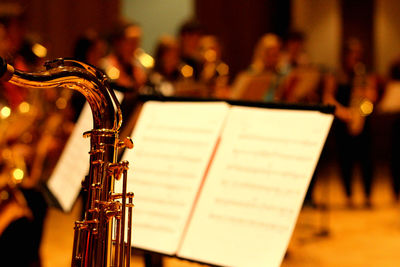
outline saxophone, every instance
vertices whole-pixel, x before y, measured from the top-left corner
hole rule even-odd
[[[133,148],[132,141],[128,138],[122,141],[119,138],[119,132],[122,122],[122,116],[119,104],[107,80],[106,76],[94,67],[74,60],[61,59],[45,62],[46,71],[29,73],[16,70],[0,58],[0,80],[9,82],[19,86],[31,88],[50,88],[55,87],[66,88],[78,91],[84,95],[91,108],[93,115],[93,130],[84,133],[84,137],[90,137],[90,165],[89,174],[82,183],[83,189],[88,191],[88,196],[84,220],[75,222],[72,261],[71,267],[105,267],[114,266],[119,267],[130,266],[133,197],[133,193],[127,192],[127,179],[128,161],[116,162],[119,149],[126,147]],[[122,178],[122,193],[115,193],[115,181]]]

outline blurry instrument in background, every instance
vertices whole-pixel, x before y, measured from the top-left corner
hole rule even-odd
[[[84,220],[75,222],[75,229],[72,262],[72,266],[99,267],[114,266],[121,267],[130,265],[131,234],[133,198],[133,193],[127,193],[127,178],[128,162],[116,162],[118,150],[125,147],[133,147],[131,139],[119,140],[119,132],[122,122],[122,117],[118,102],[108,83],[105,75],[91,66],[77,61],[60,59],[45,63],[46,71],[31,73],[23,72],[15,69],[0,58],[0,79],[22,87],[35,88],[66,88],[76,90],[84,95],[92,110],[94,129],[84,134],[85,137],[90,137],[90,167],[89,174],[82,183],[84,190],[88,190],[88,197]],[[115,193],[115,181],[122,177],[123,181],[122,193]],[[125,225],[127,230],[125,242]]]
[[[29,104],[23,101],[15,111],[8,106],[0,102],[0,192],[0,237],[13,221],[23,218],[27,218],[32,219],[32,214],[23,195],[19,189],[20,185],[27,175],[26,158],[33,150],[27,145],[19,141],[25,138],[29,131],[35,121],[35,117],[33,109],[29,109]]]
[[[374,106],[372,101],[368,97],[368,91],[370,86],[368,79],[365,65],[361,63],[357,63],[354,67],[353,89],[350,96],[350,101],[351,119],[347,125],[349,134],[355,136],[360,134],[364,128],[365,122],[366,117],[370,115],[373,111]]]

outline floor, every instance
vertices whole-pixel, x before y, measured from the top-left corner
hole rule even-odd
[[[315,200],[319,207],[304,207],[301,212],[285,258],[281,266],[285,267],[296,266],[386,266],[400,266],[400,204],[394,201],[391,189],[389,172],[387,164],[382,163],[376,171],[372,199],[373,207],[369,209],[364,207],[361,185],[356,171],[354,202],[353,208],[347,206],[335,164],[327,164],[319,174],[314,193]],[[79,202],[70,214],[65,214],[55,209],[50,209],[46,222],[41,251],[43,262],[43,267],[58,267],[69,266],[72,252],[73,232],[73,225],[79,212]],[[202,265],[165,257],[163,261],[165,267],[193,267]],[[133,266],[138,267],[144,266],[143,258],[137,251],[133,257]]]

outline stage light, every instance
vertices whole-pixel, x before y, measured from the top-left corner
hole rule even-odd
[[[22,169],[16,168],[13,171],[12,176],[13,174],[14,179],[18,182],[19,182],[23,179],[24,175],[24,171]]]
[[[19,108],[18,106],[20,112],[23,113],[28,113],[30,109],[30,104],[26,102],[22,102],[19,106]]]
[[[193,69],[192,67],[188,65],[184,65],[181,69],[181,71],[182,75],[186,78],[188,78],[192,76],[193,76]]]
[[[37,57],[42,58],[46,57],[47,53],[47,49],[42,45],[38,43],[37,43],[33,45],[32,50],[32,51]]]
[[[11,114],[11,110],[8,106],[4,106],[0,111],[1,118],[4,119],[8,118]]]
[[[113,67],[110,67],[106,69],[106,73],[110,79],[114,80],[118,79],[120,75],[120,71],[115,67],[111,66]]]

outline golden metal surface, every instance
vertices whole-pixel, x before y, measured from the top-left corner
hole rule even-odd
[[[119,131],[122,121],[122,116],[118,101],[108,83],[105,75],[91,66],[77,61],[59,59],[45,63],[47,70],[42,72],[28,73],[16,70],[12,66],[7,65],[2,76],[11,83],[22,87],[35,88],[65,88],[79,91],[86,99],[91,108],[93,115],[93,130],[85,134],[85,137],[90,137],[90,167],[89,174],[83,182],[83,189],[88,192],[87,204],[84,219],[75,223],[74,241],[72,259],[72,266],[89,267],[129,266],[130,260],[132,209],[133,193],[126,193],[128,162],[116,162],[118,150],[123,142],[119,140]],[[121,194],[115,194],[114,189],[115,180],[123,176],[123,186]],[[21,170],[15,170],[15,179],[21,178]],[[125,241],[125,220],[127,216],[127,241]],[[131,146],[128,140],[126,147]]]

